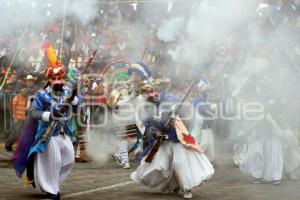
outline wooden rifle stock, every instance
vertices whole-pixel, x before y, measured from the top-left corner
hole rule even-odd
[[[91,54],[87,62],[85,67],[82,71],[81,74],[84,74],[88,68],[91,64],[97,52],[97,49],[93,51],[95,52],[92,53],[92,56]]]
[[[161,143],[163,139],[163,135],[160,136],[159,135],[155,142],[151,150],[148,154],[146,158],[145,157],[145,162],[151,163],[156,153],[157,153]]]
[[[170,127],[171,123],[174,120],[170,118],[169,118],[166,124],[167,124],[167,127],[164,127],[164,129],[160,135],[158,135],[156,140],[151,150],[148,154],[146,158],[145,159],[146,162],[151,163],[154,157],[158,151],[159,148],[161,143],[163,140],[166,134],[169,127]]]
[[[50,136],[51,133],[53,129],[53,127],[54,129],[57,123],[56,121],[52,121],[50,125],[46,130],[45,133],[42,138],[41,142],[44,143],[47,141]]]

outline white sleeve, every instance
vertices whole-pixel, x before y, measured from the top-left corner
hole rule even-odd
[[[77,97],[75,96],[72,102],[70,103],[73,105],[78,105],[79,101]]]

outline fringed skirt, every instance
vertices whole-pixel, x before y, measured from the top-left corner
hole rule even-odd
[[[143,161],[136,171],[131,174],[131,177],[133,181],[156,189],[162,192],[168,192],[173,190],[179,187],[184,191],[189,190],[200,185],[205,181],[211,178],[214,173],[214,169],[207,157],[203,154],[197,152],[186,148],[180,143],[164,142],[160,146],[158,151],[151,163],[148,163]]]

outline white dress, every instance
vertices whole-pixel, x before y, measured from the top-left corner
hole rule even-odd
[[[236,166],[238,166],[245,160],[245,156],[247,152],[247,138],[244,132],[240,131],[234,140],[233,149],[233,161]]]
[[[284,172],[285,172],[288,174],[292,174],[300,170],[300,148],[299,143],[295,135],[291,130],[287,129],[282,131],[282,135],[281,139],[283,151],[284,168]]]
[[[214,173],[214,169],[207,157],[202,153],[189,149],[185,147],[180,143],[174,143],[170,141],[164,141],[159,148],[151,163],[149,163],[142,161],[140,166],[138,167],[136,171],[131,174],[131,178],[134,182],[142,184],[158,190],[162,192],[169,192],[179,187],[184,191],[189,190],[200,185],[205,181],[211,178]]]
[[[261,132],[257,132],[259,133],[254,132],[252,136],[249,139],[247,145],[247,149],[244,160],[240,164],[240,170],[245,174],[256,179],[260,179],[267,182],[278,181],[282,179],[283,165],[283,156],[281,142],[279,136],[270,134],[262,135],[261,136]]]

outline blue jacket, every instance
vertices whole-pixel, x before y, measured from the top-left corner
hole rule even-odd
[[[54,98],[51,91],[50,87],[46,87],[48,88],[42,90],[37,93],[33,102],[32,107],[30,113],[33,118],[39,120],[38,125],[37,131],[35,135],[35,140],[30,150],[28,157],[34,153],[43,153],[46,149],[51,137],[56,136],[63,132],[71,137],[73,137],[70,127],[70,119],[68,119],[69,112],[64,113],[63,117],[64,121],[64,126],[59,122],[57,122],[55,127],[52,130],[49,137],[46,142],[41,142],[42,138],[50,124],[51,124],[50,113],[58,111],[62,108],[62,103],[71,95],[72,91],[69,87],[64,87],[63,91],[58,98]],[[72,109],[76,109],[76,105],[78,104],[78,99],[76,96],[71,104],[72,104]]]
[[[201,94],[195,98],[194,103],[194,107],[196,108],[195,112],[199,112],[197,113],[200,114],[204,117],[211,117],[211,113],[212,111],[209,104],[208,103],[206,98]],[[210,127],[210,120],[204,120],[203,123],[203,129],[206,129]]]
[[[154,119],[150,117],[148,118],[144,121],[143,122],[146,128],[145,133],[148,137],[148,145],[144,148],[143,152],[139,153],[136,157],[137,160],[140,160],[150,152],[157,139],[156,135],[154,130],[162,131],[163,128],[165,124],[169,118],[169,111],[166,110],[161,113],[161,117],[159,121],[155,121]],[[179,100],[178,96],[174,95],[175,94],[169,92],[165,92],[160,95],[160,103],[164,103],[165,102],[170,103],[170,106],[179,102]],[[167,139],[175,143],[179,143],[180,142],[177,137],[176,131],[174,127],[171,127],[166,131]]]

